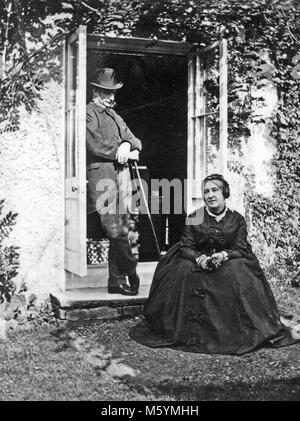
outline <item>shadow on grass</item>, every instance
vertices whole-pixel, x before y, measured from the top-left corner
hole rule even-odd
[[[167,395],[176,400],[191,401],[300,401],[300,377],[295,377],[288,379],[283,379],[265,382],[250,383],[235,382],[217,383],[206,385],[200,385],[196,382],[192,382],[185,384],[176,384],[169,382],[163,382],[162,384],[152,383],[147,383],[147,392],[151,391],[155,396],[163,395]],[[143,394],[143,387],[141,383],[138,385],[135,381],[129,380],[128,381],[130,387]]]

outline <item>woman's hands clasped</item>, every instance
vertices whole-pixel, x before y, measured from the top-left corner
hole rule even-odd
[[[211,260],[215,267],[218,268],[219,268],[224,261],[224,257],[223,252],[218,252],[220,253],[215,253],[211,256]]]
[[[225,252],[217,252],[219,253],[215,253],[210,256],[202,255],[196,259],[196,261],[197,265],[202,267],[203,270],[208,271],[212,271],[219,268],[226,259],[227,261],[227,253]]]
[[[203,270],[208,271],[212,271],[213,269],[212,264],[211,257],[204,255],[202,255],[196,259],[196,261],[197,265],[201,267]]]

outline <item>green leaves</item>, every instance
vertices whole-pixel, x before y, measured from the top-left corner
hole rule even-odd
[[[17,214],[15,214],[10,211],[0,220],[0,240],[2,240],[9,235],[9,233],[12,231],[14,224],[15,226]]]
[[[295,66],[293,68],[291,72],[293,78],[297,80],[299,80],[300,78],[300,63]]]
[[[2,212],[4,207],[5,201],[0,199],[0,303],[3,303],[5,299],[8,303],[11,299],[11,295],[15,292],[16,286],[12,279],[17,275],[19,264],[19,256],[18,247],[4,245],[4,240],[8,238],[13,228],[16,223],[17,214],[10,211],[6,214],[2,216]]]

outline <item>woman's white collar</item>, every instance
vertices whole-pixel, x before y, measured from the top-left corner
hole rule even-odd
[[[218,223],[223,217],[224,217],[226,213],[229,209],[226,204],[224,211],[221,214],[217,215],[213,214],[208,208],[207,206],[205,207],[208,214],[217,220]]]

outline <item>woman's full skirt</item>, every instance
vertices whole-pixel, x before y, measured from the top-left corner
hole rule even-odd
[[[255,256],[251,259],[241,258],[230,259],[223,263],[221,267],[211,272],[204,271],[190,260],[181,257],[178,243],[162,259],[157,265],[150,291],[148,300],[145,306],[142,320],[130,330],[130,336],[138,342],[151,347],[170,347],[190,352],[228,354],[241,354],[249,352],[261,346],[283,346],[296,342],[292,337],[289,330],[280,322],[280,317],[272,291]]]

